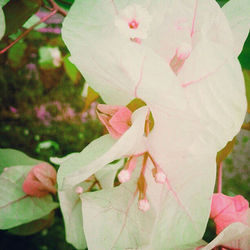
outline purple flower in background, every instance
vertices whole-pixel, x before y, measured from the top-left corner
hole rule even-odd
[[[36,107],[34,108],[36,112],[36,117],[40,120],[42,121],[45,126],[49,126],[52,118],[50,113],[46,110],[46,108],[45,104],[40,105],[42,106]]]
[[[9,107],[11,108],[9,108],[12,113],[17,114],[18,112],[18,111],[15,107],[11,106]]]

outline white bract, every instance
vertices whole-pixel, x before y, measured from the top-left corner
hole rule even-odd
[[[184,245],[198,241],[204,232],[208,218],[215,177],[215,154],[238,132],[243,121],[246,109],[246,102],[242,72],[234,48],[236,42],[238,47],[242,47],[243,40],[238,41],[234,38],[228,22],[218,4],[213,0],[185,0],[178,1],[164,0],[148,1],[144,0],[126,1],[110,1],[76,0],[64,22],[62,31],[64,40],[71,53],[71,60],[80,70],[91,87],[100,94],[104,101],[110,105],[126,105],[135,98],[141,98],[147,106],[136,110],[132,117],[132,125],[117,141],[106,135],[94,141],[79,154],[62,163],[58,175],[58,183],[61,190],[71,189],[114,160],[146,153],[150,154],[151,158],[146,165],[139,162],[133,174],[121,172],[120,177],[121,182],[128,182],[114,188],[81,195],[83,218],[83,227],[89,249],[182,249]],[[154,119],[154,127],[148,135],[144,134],[145,122],[149,109]],[[142,180],[142,175],[147,184],[145,196],[140,197],[141,193],[135,192],[139,187],[137,180]],[[157,165],[159,170],[153,177],[151,172]],[[139,197],[139,207],[144,213],[138,210],[137,199]],[[132,222],[130,218],[135,218],[136,222]],[[95,229],[96,237],[92,236]],[[246,21],[242,25],[249,25]],[[145,171],[140,170],[145,166]]]
[[[10,0],[1,0],[0,3],[0,41],[4,35],[5,31],[5,18],[4,13],[2,9],[2,7]]]

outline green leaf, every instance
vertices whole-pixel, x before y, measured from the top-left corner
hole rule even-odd
[[[0,149],[0,175],[4,168],[14,166],[21,166],[19,165],[26,166],[33,166],[37,164],[41,163],[41,161],[34,159],[28,156],[22,152],[14,149]]]
[[[8,0],[0,0],[0,6],[2,7],[10,1]]]
[[[67,55],[64,59],[64,68],[66,73],[73,82],[76,83],[78,82],[81,76],[79,71],[78,70],[75,66],[76,65],[72,64],[68,58],[69,58],[69,55]]]
[[[29,223],[24,224],[20,226],[12,228],[13,229],[8,230],[9,233],[22,236],[26,236],[34,234],[40,231],[49,227],[53,224],[54,218],[54,211],[53,211],[46,216],[40,219],[33,221]]]
[[[32,197],[25,194],[22,189],[22,185],[26,176],[33,166],[23,166],[19,165],[21,166],[16,166],[7,168],[0,176],[0,229],[7,229],[11,228],[36,220],[45,216],[49,214],[53,210],[58,207],[58,203],[53,202],[52,196],[48,195],[42,198]]]
[[[10,61],[11,66],[14,68],[16,68],[22,65],[24,54],[25,56],[25,51],[27,47],[27,44],[25,42],[21,41],[17,43],[14,46],[9,49],[8,54],[8,58]]]
[[[32,16],[24,23],[23,27],[27,29],[34,25],[35,24],[40,21],[40,18],[38,16],[34,15]],[[48,26],[44,23],[42,23],[40,24],[34,28],[35,30]]]
[[[21,0],[17,1],[11,1],[7,4],[4,6],[3,10],[5,15],[6,23],[6,28],[5,35],[9,35],[13,33],[16,33],[19,28],[35,13],[38,11],[41,6],[42,2],[42,0]]]

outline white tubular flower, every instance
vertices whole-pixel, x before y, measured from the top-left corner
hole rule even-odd
[[[133,5],[129,5],[119,13],[115,20],[115,24],[116,26],[119,30],[121,34],[131,39],[131,40],[136,39],[139,44],[142,38],[143,39],[147,38],[148,34],[148,33],[152,19],[147,10],[141,6],[137,4],[131,4]]]

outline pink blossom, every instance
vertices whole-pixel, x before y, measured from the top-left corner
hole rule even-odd
[[[10,111],[15,114],[19,113],[18,112],[18,111],[15,107],[11,106],[10,107]]]
[[[100,104],[97,107],[97,114],[102,123],[103,123],[113,138],[118,138],[127,131],[130,126],[132,113],[127,107],[121,106],[116,106]]]
[[[46,110],[46,107],[43,103],[41,106],[37,107],[35,107],[36,114],[37,118],[43,122],[46,126],[50,125],[51,118],[52,118],[50,113]]]
[[[247,200],[242,196],[238,195],[234,197],[227,196],[223,194],[219,193],[213,195],[212,202],[210,217],[211,218],[213,219],[216,225],[216,233],[218,234],[226,228],[226,227],[235,222],[241,222],[245,224],[247,223],[247,211],[249,208],[249,204]]]
[[[28,174],[25,179],[22,187],[24,192],[28,195],[38,197],[42,197],[47,195],[51,193],[55,194],[56,192],[55,183],[56,185],[56,172],[54,168],[49,164],[45,162],[43,162],[33,167]]]

